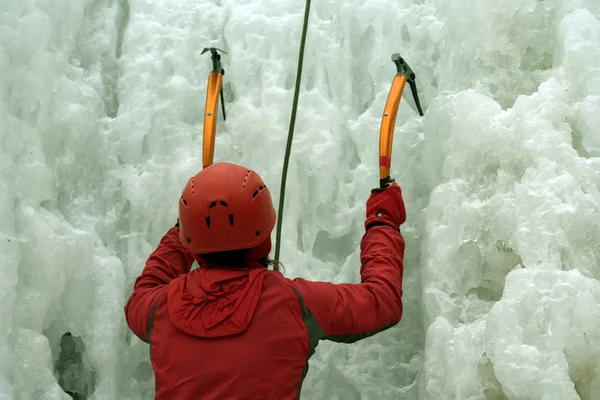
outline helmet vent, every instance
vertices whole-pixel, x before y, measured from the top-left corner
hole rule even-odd
[[[229,219],[231,227],[232,226],[234,226],[234,216],[233,214],[229,214]]]
[[[245,188],[246,186],[247,181],[249,176],[251,172],[251,170],[248,170],[243,181],[242,188]]]
[[[258,237],[259,235],[260,237],[260,231],[256,231],[255,235]]]
[[[210,204],[209,209],[213,208],[218,204],[216,203],[218,202],[214,201]]]
[[[183,203],[186,207],[187,206],[187,202],[186,199],[182,198]]]
[[[262,186],[262,184],[253,194],[253,198],[256,198],[260,192],[266,188],[266,186]]]
[[[207,227],[210,228],[210,216],[208,216],[205,218]]]
[[[191,238],[187,237],[189,238],[186,239],[187,243],[191,243]]]

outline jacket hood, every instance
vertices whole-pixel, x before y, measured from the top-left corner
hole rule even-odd
[[[170,282],[167,296],[169,316],[173,324],[179,329],[191,335],[199,337],[219,337],[237,334],[246,330],[255,312],[263,285],[264,275],[267,269],[259,263],[248,263],[244,268],[228,268],[205,265]]]

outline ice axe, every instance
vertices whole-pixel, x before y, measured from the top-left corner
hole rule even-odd
[[[380,177],[380,188],[383,189],[386,184],[393,182],[390,175],[393,137],[398,108],[406,82],[409,83],[419,114],[423,117],[423,112],[419,100],[416,86],[415,75],[411,68],[399,54],[395,52],[390,59],[396,64],[397,72],[393,80],[383,113],[380,132],[380,147],[379,151]]]
[[[213,47],[209,48],[204,48],[201,54],[210,51],[212,55],[213,69],[209,74],[208,81],[206,99],[203,135],[203,169],[213,164],[214,155],[215,139],[219,96],[220,94],[224,120],[226,119],[222,83],[222,77],[225,72],[221,64],[219,51],[227,55],[225,51]]]

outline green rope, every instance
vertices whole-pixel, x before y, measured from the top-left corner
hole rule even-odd
[[[277,226],[276,240],[275,261],[279,262],[281,233],[283,214],[284,202],[287,174],[287,173],[295,124],[298,101],[301,79],[305,44],[308,24],[311,0],[306,0],[306,4],[304,18],[304,24],[302,34],[299,57],[292,111],[289,130],[283,169],[282,173],[281,190]]]

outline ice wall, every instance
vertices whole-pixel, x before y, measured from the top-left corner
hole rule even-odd
[[[403,187],[409,216],[403,228],[407,243],[403,320],[397,327],[354,345],[320,344],[303,388],[304,399],[592,399],[600,390],[600,193],[600,3],[594,0],[398,1],[379,0],[348,3],[324,0],[313,2],[297,123],[286,195],[282,253],[287,275],[340,282],[358,281],[358,250],[367,195],[377,182],[377,154],[380,117],[395,68],[389,57],[399,51],[415,70],[426,115],[418,118],[407,95],[398,114],[392,173]],[[201,131],[209,56],[199,54],[204,47],[216,46],[230,53],[223,57],[227,121],[219,121],[216,158],[248,165],[262,174],[278,202],[279,184],[290,113],[304,5],[300,0],[157,1],[153,0],[2,1],[0,5],[0,377],[0,399],[70,399],[136,399],[151,398],[154,384],[146,344],[131,336],[123,319],[123,305],[146,258],[176,217],[176,202],[187,179],[201,168]]]

